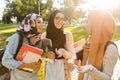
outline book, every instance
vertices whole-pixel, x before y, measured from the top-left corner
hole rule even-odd
[[[76,55],[76,59],[79,60],[79,59],[82,60],[83,54],[83,46],[84,46],[86,41],[84,40],[86,39],[82,39],[74,43],[74,47]]]
[[[83,49],[83,47],[86,41],[84,40],[86,39],[82,39],[74,43],[74,48],[76,53]]]
[[[17,57],[16,58],[17,60],[22,61],[25,63],[28,63],[37,62],[40,58],[43,52],[43,49],[41,49],[31,46],[27,44],[23,44],[19,52],[18,53]]]

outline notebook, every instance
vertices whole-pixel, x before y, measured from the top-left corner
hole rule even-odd
[[[40,58],[43,52],[43,49],[41,49],[31,46],[27,44],[23,44],[16,58],[17,60],[22,61],[25,63],[37,62]]]

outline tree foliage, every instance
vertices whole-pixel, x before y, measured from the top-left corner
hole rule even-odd
[[[7,4],[5,10],[4,9],[3,20],[4,22],[9,23],[11,22],[11,17],[17,17],[17,22],[21,22],[26,15],[30,13],[36,13],[40,14],[43,18],[45,20],[47,20],[49,16],[49,14],[50,14],[52,10],[56,9],[57,8],[53,8],[53,1],[55,0],[46,0],[46,3],[41,3],[45,0],[6,0]],[[65,6],[60,10],[63,10],[64,14],[65,12],[66,20],[71,20],[71,18],[75,18],[73,19],[79,18],[78,16],[80,15],[76,14],[78,15],[74,15],[79,11],[75,11],[76,6],[83,0],[64,0],[64,3],[60,5],[62,5]]]
[[[82,0],[64,0],[64,9],[63,9],[65,14],[66,20],[69,20],[70,25],[71,23],[71,19],[77,19],[83,16],[83,13],[81,11],[77,11],[76,8],[81,2],[82,4]]]
[[[12,0],[12,2],[9,1],[11,0],[6,0],[7,2],[6,8],[4,9],[3,20],[4,22],[9,23],[11,22],[11,17],[17,17],[17,22],[21,22],[26,15],[30,13],[36,13],[41,14],[41,15],[45,20],[47,15],[48,16],[50,14],[53,2],[53,0],[49,0],[45,3],[42,3],[42,0]]]

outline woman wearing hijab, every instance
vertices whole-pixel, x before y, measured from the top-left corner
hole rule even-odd
[[[8,68],[11,72],[11,79],[9,80],[38,80],[38,73],[37,73],[40,67],[41,62],[24,63],[22,61],[18,61],[15,59],[14,58],[15,53],[19,42],[19,35],[20,33],[23,37],[23,43],[39,48],[41,48],[41,40],[42,24],[42,17],[41,19],[40,15],[34,13],[32,14],[28,14],[23,21],[19,27],[18,26],[17,32],[19,32],[19,34],[17,33],[13,34],[9,39],[9,41],[7,45],[6,50],[3,57],[2,62],[3,65]],[[20,69],[24,67],[31,68],[35,71],[33,72],[27,72]]]
[[[64,23],[64,16],[63,12],[59,11],[60,10],[56,10],[52,12],[49,18],[48,24],[47,26],[47,30],[46,34],[43,34],[44,37],[51,39],[52,43],[52,47],[53,53],[50,54],[49,52],[47,56],[49,58],[53,57],[51,58],[54,58],[54,62],[52,63],[51,63],[47,61],[46,62],[46,67],[45,80],[71,80],[70,72],[68,68],[68,65],[67,60],[72,58],[72,54],[74,53],[73,42],[73,38],[71,33],[69,32],[64,31],[63,27]]]
[[[83,59],[81,63],[81,66],[78,68],[79,74],[78,80],[111,80],[111,77],[113,73],[114,66],[117,60],[118,56],[118,50],[114,44],[110,44],[106,46],[107,43],[111,40],[115,31],[116,26],[112,16],[106,11],[99,9],[98,10],[94,10],[89,13],[88,18],[88,24],[86,28],[87,31],[89,35],[89,37],[84,47]],[[106,47],[106,50],[105,48]]]

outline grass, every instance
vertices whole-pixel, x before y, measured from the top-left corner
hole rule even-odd
[[[83,38],[85,38],[86,39],[88,35],[87,34],[85,28],[86,27],[80,26],[82,27],[78,26],[65,26],[65,30],[68,31],[72,32],[74,41],[75,42]]]
[[[6,38],[10,36],[15,32],[18,25],[19,24],[0,24],[0,49],[5,46],[5,40],[8,39]],[[74,42],[75,42],[83,38],[87,39],[88,36],[86,32],[85,27],[81,26],[82,27],[78,26],[66,26],[64,27],[66,31],[71,31],[73,35]],[[117,26],[116,32],[113,38],[114,41],[119,40],[120,40],[120,25],[118,28]],[[43,73],[42,69],[44,68],[42,66],[40,70],[39,69],[39,73],[40,79],[38,80],[43,80],[43,74],[41,73]],[[45,32],[46,28],[46,26],[43,26],[43,32]]]
[[[17,24],[0,24],[0,48],[4,47],[5,45],[5,41],[7,38],[8,37],[14,33],[16,29]]]
[[[14,33],[15,32],[18,25],[19,24],[0,24],[0,48],[4,47],[5,45],[5,41],[7,38],[8,37]],[[78,26],[66,26],[63,28],[67,31],[71,31],[73,35],[74,42],[75,42],[83,38],[87,39],[88,36],[87,33],[85,29],[85,27],[81,26],[82,27]],[[119,40],[120,40],[120,26],[118,26],[116,30],[116,32],[113,38],[114,41]],[[45,32],[46,28],[46,26],[43,26],[43,32]]]
[[[120,40],[120,26],[117,26],[116,31],[113,38],[114,41],[119,40]]]

